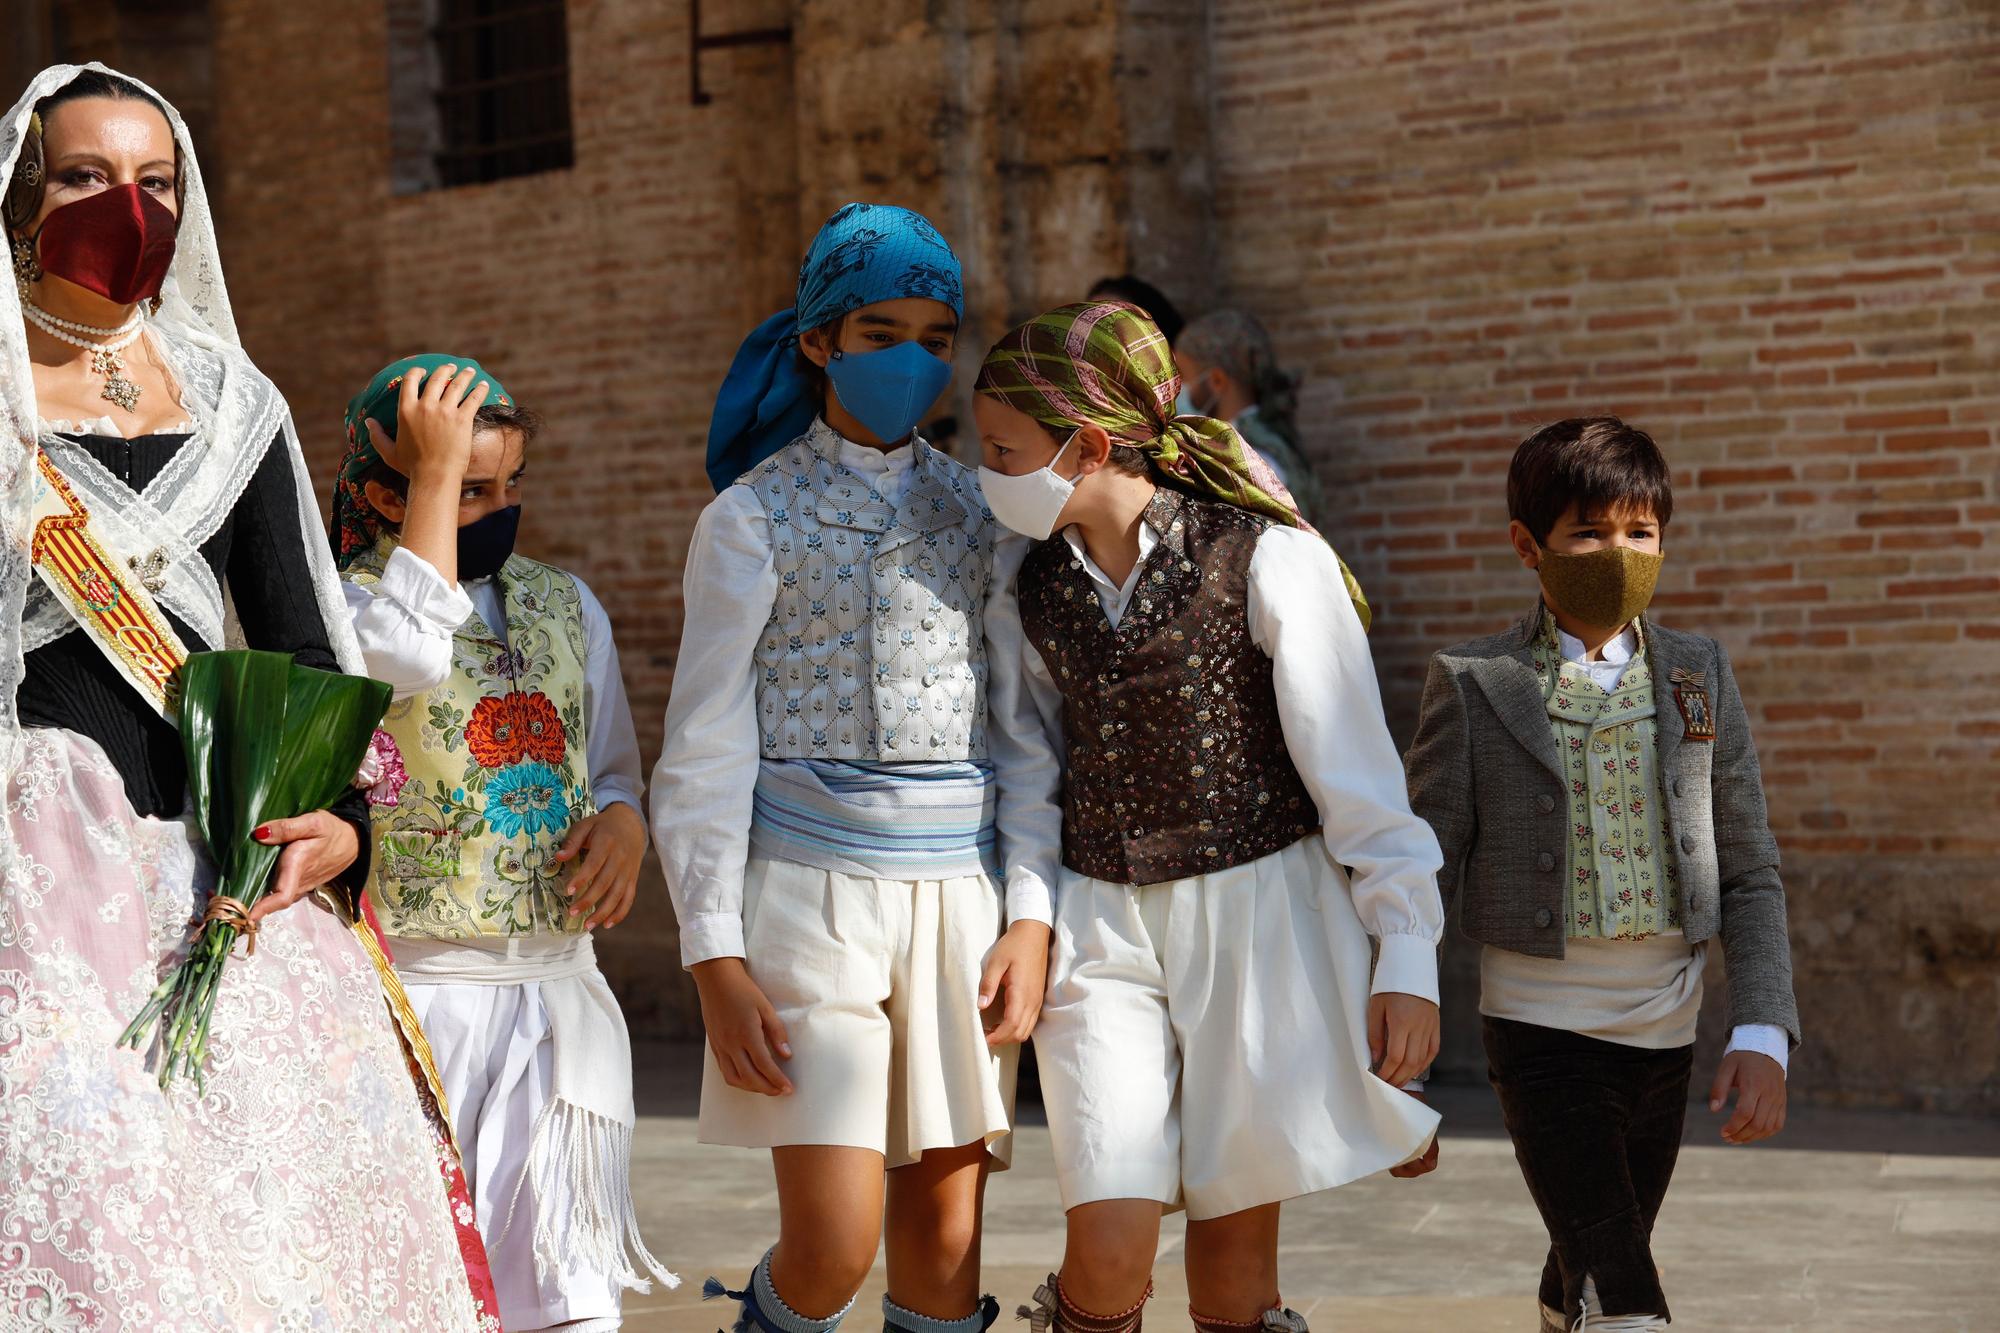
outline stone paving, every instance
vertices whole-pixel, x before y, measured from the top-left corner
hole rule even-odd
[[[1719,1143],[1716,1120],[1700,1105],[1690,1108],[1688,1143],[1655,1242],[1680,1330],[2000,1330],[2000,1123],[1916,1114],[1800,1109],[1775,1143],[1739,1150]],[[1413,1183],[1381,1177],[1287,1205],[1281,1260],[1284,1296],[1322,1333],[1536,1332],[1533,1298],[1546,1242],[1485,1088],[1443,1088],[1436,1098],[1447,1119],[1441,1170]],[[699,1047],[656,1043],[634,1050],[641,1072],[635,1184],[648,1244],[686,1279],[679,1290],[627,1297],[629,1333],[711,1333],[729,1323],[734,1307],[700,1302],[700,1281],[711,1272],[737,1283],[776,1233],[776,1201],[768,1155],[698,1145],[693,1130]],[[1061,1225],[1046,1129],[1031,1123],[1022,1128],[1012,1168],[989,1185],[984,1256],[986,1283],[1008,1311],[998,1329],[1017,1328],[1011,1313],[1061,1254]],[[1185,1289],[1179,1259],[1180,1227],[1171,1218],[1163,1238],[1149,1328],[1184,1329]],[[879,1265],[847,1327],[874,1330],[883,1274]]]

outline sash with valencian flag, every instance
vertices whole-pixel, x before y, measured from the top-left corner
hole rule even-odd
[[[134,568],[120,565],[92,530],[89,511],[44,450],[37,449],[32,514],[31,558],[38,575],[119,672],[168,722],[178,720],[171,700],[176,676],[188,653]]]

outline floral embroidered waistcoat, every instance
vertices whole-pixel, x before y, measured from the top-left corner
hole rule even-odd
[[[1249,563],[1268,521],[1226,504],[1195,500],[1161,489],[1145,514],[1146,522],[1162,535],[1140,570],[1140,582],[1116,629],[1110,625],[1081,561],[1061,537],[1038,544],[1025,560],[1016,585],[1023,625],[1062,696],[1067,769],[1064,796],[1063,863],[1080,874],[1116,883],[1154,884],[1227,869],[1284,849],[1320,828],[1318,809],[1289,758],[1277,705],[1271,660],[1250,637],[1247,602]]]
[[[987,674],[982,617],[991,577],[996,528],[971,471],[919,441],[905,494],[893,504],[838,459],[839,439],[823,423],[740,479],[759,499],[766,515],[779,588],[767,625],[754,653],[762,757],[775,760],[960,761],[985,759],[985,689]]]
[[[505,611],[506,640],[497,639],[477,610],[454,633],[450,674],[436,687],[392,704],[381,726],[392,742],[384,776],[371,791],[373,859],[366,888],[384,930],[393,935],[438,939],[520,936],[574,930],[562,890],[569,868],[554,859],[573,822],[594,812],[588,777],[585,728],[586,634],[576,582],[561,570],[515,555],[497,575]],[[345,576],[363,585],[377,580],[394,544],[391,538],[352,565]]]
[[[1616,691],[1606,694],[1583,665],[1563,659],[1554,620],[1544,611],[1542,632],[1533,649],[1533,661],[1563,762],[1569,805],[1567,934],[1573,938],[1640,939],[1683,929],[1676,862],[1659,787],[1655,687],[1647,654],[1643,620],[1636,622],[1640,647],[1624,670]]]

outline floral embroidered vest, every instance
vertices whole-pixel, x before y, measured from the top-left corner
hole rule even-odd
[[[912,474],[900,502],[892,503],[838,461],[839,437],[817,420],[811,431],[741,478],[765,509],[779,588],[766,628],[754,651],[761,754],[765,759],[942,762],[986,759],[984,606],[991,579],[996,528],[971,471],[918,439]]]
[[[384,930],[393,935],[438,939],[521,936],[574,930],[562,890],[569,868],[554,859],[573,822],[594,813],[585,755],[585,632],[576,582],[561,570],[515,555],[497,575],[505,611],[506,641],[497,640],[477,610],[455,632],[448,678],[430,690],[392,704],[381,726],[393,743],[383,777],[371,792],[373,860],[366,888]],[[395,542],[389,538],[345,572],[357,584],[377,581]]]
[[[1081,561],[1061,536],[1037,544],[1024,561],[1016,586],[1023,626],[1061,694],[1066,761],[1063,864],[1091,878],[1142,886],[1216,872],[1283,850],[1321,828],[1318,809],[1288,755],[1276,700],[1272,660],[1251,640],[1247,596],[1250,559],[1269,521],[1230,506],[1159,490],[1144,517],[1161,536],[1140,570],[1140,582],[1116,629],[1110,625]]]
[[[1640,646],[1609,695],[1591,677],[1585,666],[1563,659],[1554,619],[1544,610],[1542,631],[1533,649],[1533,663],[1564,764],[1570,810],[1568,935],[1573,938],[1640,939],[1683,929],[1676,862],[1659,787],[1655,688],[1647,654],[1644,620],[1636,622]]]

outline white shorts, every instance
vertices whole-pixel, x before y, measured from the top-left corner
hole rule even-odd
[[[533,1242],[539,1202],[527,1177],[535,1126],[551,1096],[554,1048],[540,982],[511,985],[432,985],[411,981],[404,987],[434,1052],[486,1250],[505,1329],[536,1330],[582,1322],[583,1329],[618,1328],[622,1290],[612,1276],[572,1263],[543,1281],[537,1275]]]
[[[1018,1047],[987,1047],[977,989],[986,957],[1000,936],[1004,914],[1001,889],[986,875],[931,881],[878,880],[753,856],[747,867],[744,894],[746,964],[784,1024],[793,1055],[779,1063],[795,1088],[789,1096],[773,1097],[729,1087],[706,1046],[698,1135],[701,1142],[755,1148],[798,1145],[847,1145],[881,1152],[890,1168],[914,1163],[925,1151],[985,1141],[997,1170],[1008,1165]]]
[[[1256,861],[1209,875],[1140,888],[1064,873],[1057,897],[1053,958],[1045,1006],[1034,1038],[1064,1208],[1114,1198],[1150,1198],[1200,1221],[1326,1189],[1399,1164],[1423,1151],[1436,1129],[1436,1113],[1370,1073],[1366,1029],[1372,951],[1341,870],[1317,835]]]

